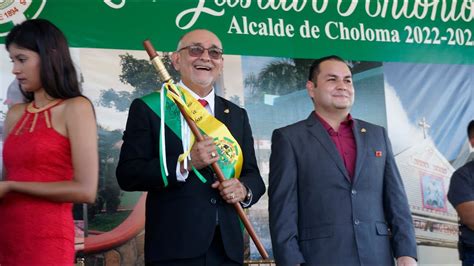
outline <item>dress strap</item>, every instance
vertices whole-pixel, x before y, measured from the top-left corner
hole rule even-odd
[[[64,101],[63,99],[56,99],[49,103],[43,107],[37,108],[33,101],[26,106],[24,114],[20,120],[15,127],[14,135],[21,135],[24,129],[31,133],[34,131],[38,123],[39,122],[46,125],[46,128],[52,128],[51,113],[50,109],[58,105]],[[32,118],[30,121],[30,116]]]
[[[48,104],[40,108],[36,107],[36,106],[34,101],[30,103],[27,107],[27,111],[31,113],[39,113],[52,108],[58,105],[64,101],[64,99],[58,99],[54,100]]]

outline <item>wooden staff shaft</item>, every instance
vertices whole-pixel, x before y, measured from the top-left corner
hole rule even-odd
[[[263,245],[257,235],[250,221],[246,215],[240,203],[234,203],[233,205],[245,227],[263,259],[268,259],[269,257]],[[153,46],[149,40],[145,40],[143,44],[146,50],[162,81],[166,82],[172,79],[171,78],[167,71],[165,67],[159,58],[157,53]],[[204,139],[199,129],[194,121],[190,118],[186,112],[183,107],[178,104],[177,105],[180,111],[194,135],[197,141],[202,141]],[[217,162],[210,164],[220,182],[224,182],[226,180],[222,171],[219,167]],[[172,93],[178,94],[171,89]]]

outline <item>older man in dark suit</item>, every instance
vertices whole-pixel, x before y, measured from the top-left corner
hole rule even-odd
[[[312,66],[306,88],[313,101],[315,109],[307,119],[274,131],[272,138],[272,151],[270,160],[269,195],[270,229],[275,259],[278,265],[393,265],[395,257],[398,265],[416,265],[416,244],[413,225],[406,196],[400,175],[397,169],[386,129],[351,117],[349,113],[354,101],[354,90],[351,71],[347,64],[338,56],[329,56],[315,61]]]
[[[166,150],[166,167],[169,171],[168,176],[162,173],[160,155],[160,116],[152,110],[158,102],[148,96],[134,100],[130,108],[119,164],[117,170],[117,178],[122,189],[129,191],[148,191],[146,206],[145,259],[147,265],[241,265],[243,261],[243,234],[238,216],[230,204],[240,202],[245,208],[256,202],[266,190],[257,166],[253,145],[253,140],[248,118],[245,110],[216,95],[213,86],[223,69],[222,45],[217,36],[206,30],[194,30],[183,36],[179,42],[177,51],[172,54],[173,65],[181,74],[180,86],[192,97],[186,98],[199,100],[208,116],[214,117],[226,126],[240,146],[243,156],[240,179],[231,178],[221,183],[215,180],[215,176],[209,165],[219,160],[218,152],[212,138],[207,136],[204,141],[193,144],[190,153],[190,161],[177,159],[185,150],[182,139],[166,124],[165,128]],[[197,175],[192,167],[198,170],[201,175]],[[182,134],[184,140],[187,133]]]

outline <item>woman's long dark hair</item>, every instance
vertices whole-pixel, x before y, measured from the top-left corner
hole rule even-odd
[[[47,20],[42,19],[26,20],[18,25],[14,26],[6,37],[5,41],[6,49],[9,50],[10,45],[14,44],[21,48],[27,49],[38,53],[40,58],[40,76],[41,84],[47,94],[52,97],[58,99],[66,99],[78,96],[82,96],[79,85],[77,74],[71,58],[67,41],[63,33],[57,27]],[[34,100],[34,96],[32,92],[26,92],[21,90],[27,101],[30,102]]]

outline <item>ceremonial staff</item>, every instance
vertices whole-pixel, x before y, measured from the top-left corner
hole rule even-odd
[[[268,255],[258,236],[257,236],[253,227],[239,202],[233,204],[233,205],[246,229],[253,241],[263,259],[268,259]],[[143,43],[144,47],[148,54],[152,63],[157,71],[160,77],[163,82],[173,82],[171,77],[162,62],[153,46],[149,40],[145,40]],[[205,140],[196,124],[189,116],[184,109],[180,104],[176,104],[187,123],[194,135],[196,140],[199,141]],[[217,162],[213,162],[211,166],[217,176],[218,180],[222,182],[226,181],[224,175]],[[169,92],[179,95],[172,86],[168,86]]]

